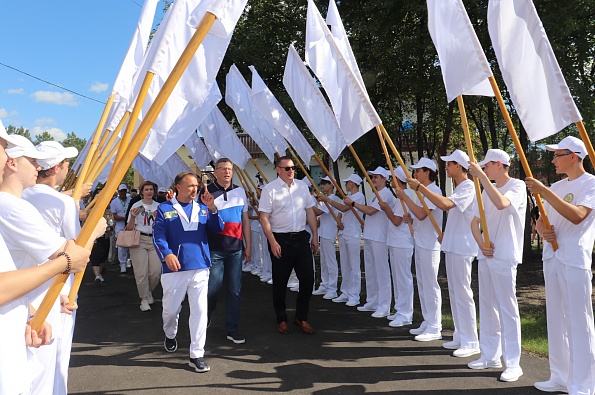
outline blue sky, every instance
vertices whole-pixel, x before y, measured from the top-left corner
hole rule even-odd
[[[96,127],[129,44],[140,13],[143,0],[101,0],[97,1],[67,0],[59,1],[24,0],[3,2],[0,13],[0,63],[4,64],[91,98],[95,101],[79,96],[0,65],[0,118],[5,125],[23,126],[35,135],[47,130],[59,141],[70,132],[74,132],[80,137],[89,138]],[[156,15],[157,22],[163,17],[163,4],[159,3]]]

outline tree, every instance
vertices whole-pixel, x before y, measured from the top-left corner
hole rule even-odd
[[[45,131],[40,134],[36,135],[35,136],[35,140],[33,140],[33,142],[36,146],[37,145],[42,142],[47,141],[54,141],[54,137],[47,131]]]

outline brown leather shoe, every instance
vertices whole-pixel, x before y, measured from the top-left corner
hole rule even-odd
[[[278,332],[282,334],[288,334],[289,330],[287,322],[284,321],[280,323],[277,328]]]
[[[314,329],[309,325],[307,321],[301,321],[296,318],[295,317],[293,322],[295,325],[300,327],[304,333],[308,334],[312,334],[314,333]]]

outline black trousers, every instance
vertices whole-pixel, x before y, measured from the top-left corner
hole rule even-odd
[[[291,274],[292,269],[294,269],[299,280],[299,291],[296,304],[296,318],[301,321],[307,321],[309,306],[314,284],[314,276],[313,259],[309,240],[311,235],[306,231],[301,232],[283,233],[273,233],[274,237],[281,248],[281,258],[275,257],[271,252],[270,243],[268,247],[272,262],[273,298],[273,303],[277,321],[278,324],[284,321],[288,322],[286,311],[286,297],[288,280]]]

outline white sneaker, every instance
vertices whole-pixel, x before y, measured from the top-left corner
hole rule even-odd
[[[355,307],[353,306],[358,306],[359,304],[359,300],[357,300],[353,299],[355,300],[350,300],[346,302],[346,306]]]
[[[467,366],[472,369],[479,370],[481,370],[491,368],[501,368],[502,366],[500,360],[485,360],[481,358],[480,359],[468,363]]]
[[[450,349],[455,350],[459,349],[461,346],[460,342],[457,342],[453,340],[453,341],[443,343],[442,347],[446,349]]]
[[[126,273],[127,271],[127,269],[126,264],[120,264],[120,273]]]
[[[146,300],[142,300],[140,306],[140,310],[144,312],[146,311],[150,311],[151,309],[151,308],[147,300],[145,299]]]
[[[327,293],[325,288],[320,287],[319,288],[313,291],[312,294],[315,295],[325,295]]]
[[[402,318],[396,318],[390,322],[389,325],[391,327],[401,327],[406,325],[410,325],[412,322],[413,321],[409,321]]]
[[[291,281],[293,282],[288,282],[287,287],[288,288],[300,287],[299,286],[299,281]]]
[[[253,268],[255,269],[251,270],[251,274],[258,276],[260,276],[262,274],[262,270],[261,270],[258,268]]]
[[[371,316],[374,318],[383,318],[387,316],[388,316],[388,312],[384,311],[376,310]]]
[[[273,283],[272,277],[271,279],[267,281],[267,284],[272,285]]]
[[[127,259],[126,263],[126,267],[128,268],[132,267],[132,264],[131,259]]]
[[[261,276],[260,279],[261,282],[267,282],[273,278],[269,276]]]
[[[337,298],[337,294],[338,293],[330,291],[332,292],[327,292],[323,297],[323,299],[330,300]]]
[[[376,311],[376,307],[366,304],[365,304],[362,306],[357,307],[357,310],[363,312],[374,312]]]
[[[386,318],[390,321],[395,320],[393,319],[397,318],[398,313],[393,313],[395,314],[388,315]]]
[[[443,339],[440,332],[436,333],[425,332],[416,336],[415,336],[414,340],[422,342],[424,342]]]
[[[149,292],[149,296],[148,294],[146,301],[147,299],[148,304],[150,305],[154,303],[154,299],[151,292]]]
[[[535,388],[536,388],[541,391],[548,392],[557,392],[568,393],[568,390],[566,386],[557,383],[551,380],[546,380],[548,381],[536,382],[534,384]]]
[[[243,272],[251,272],[251,271],[253,268],[252,264],[250,262],[249,264],[245,264],[242,269]]]
[[[517,381],[523,374],[521,367],[512,367],[510,368],[506,368],[501,375],[500,378],[501,381],[510,382]]]
[[[427,325],[425,321],[417,328],[410,329],[409,333],[415,335],[419,335],[425,332]]]
[[[331,300],[334,302],[337,303],[344,303],[348,302],[348,298],[346,294],[341,294],[341,295]]]
[[[455,357],[461,357],[459,358],[467,357],[478,354],[481,352],[479,348],[466,348],[462,347],[455,350],[452,355]]]

